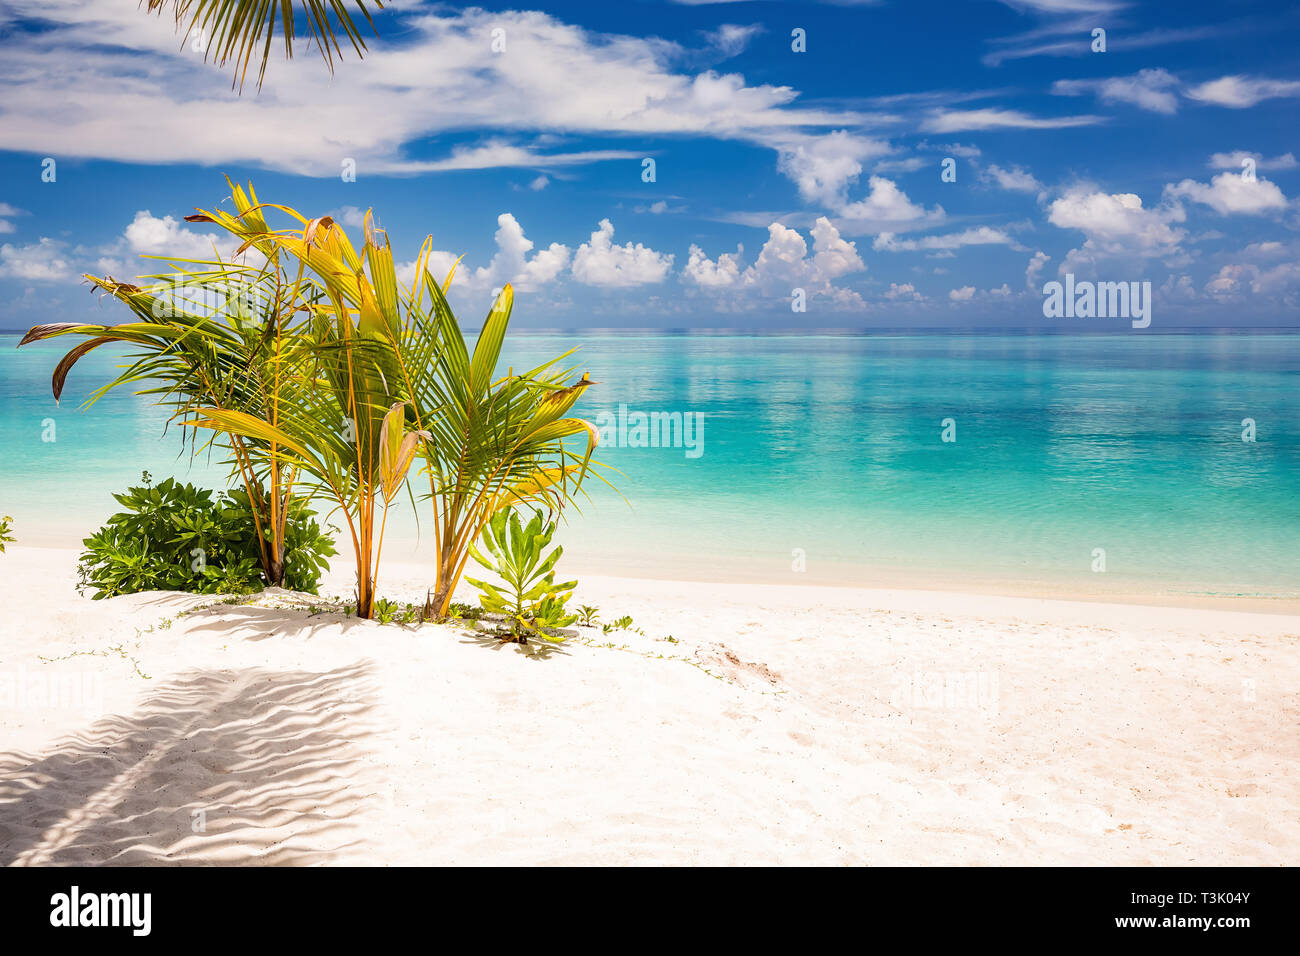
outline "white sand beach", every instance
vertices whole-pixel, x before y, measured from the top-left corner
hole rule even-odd
[[[98,603],[75,594],[75,551],[17,546],[0,558],[0,857],[4,865],[105,864],[1290,864],[1300,843],[1300,616],[907,591],[582,578],[575,601],[599,606],[605,621],[627,613],[642,632],[589,629],[556,647],[508,646],[458,627],[383,625],[300,609],[217,603],[211,597],[150,592]],[[384,595],[422,599],[426,569],[394,565],[380,579]],[[345,594],[346,577],[338,574],[324,592]]]

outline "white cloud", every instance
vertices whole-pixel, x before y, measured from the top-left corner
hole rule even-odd
[[[1244,161],[1249,158],[1254,161],[1256,170],[1286,170],[1295,169],[1299,164],[1295,156],[1290,152],[1268,159],[1261,154],[1243,150],[1237,150],[1229,153],[1216,153],[1211,156],[1209,166],[1216,169],[1229,169],[1242,170]]]
[[[127,251],[139,255],[166,255],[182,259],[212,259],[216,253],[227,259],[238,245],[233,236],[223,233],[216,237],[191,230],[181,221],[169,216],[155,217],[147,210],[139,210],[123,234]]]
[[[866,268],[856,249],[855,243],[842,238],[835,226],[825,217],[819,217],[811,229],[814,245],[813,269],[817,276],[832,279]]]
[[[1091,125],[1102,122],[1102,117],[1089,115],[1054,117],[1035,117],[1016,110],[985,108],[970,110],[936,110],[922,123],[922,129],[939,133],[1002,129],[1055,129]]]
[[[1012,246],[1016,246],[1015,240],[1004,231],[985,226],[980,226],[957,233],[904,240],[896,239],[893,233],[885,232],[880,233],[873,243],[873,250],[894,252],[932,250],[951,250],[970,245],[979,245],[1002,244]]]
[[[1242,257],[1252,261],[1267,261],[1289,257],[1293,257],[1293,252],[1286,244],[1276,241],[1265,241],[1248,244],[1240,253]]]
[[[1178,79],[1163,69],[1144,69],[1135,75],[1095,80],[1059,80],[1054,83],[1051,92],[1062,95],[1079,95],[1092,92],[1104,103],[1125,102],[1149,111],[1170,114],[1177,113],[1178,99],[1174,91],[1179,84]]]
[[[20,246],[7,243],[0,245],[0,277],[32,281],[61,281],[73,278],[75,273],[65,254],[65,244],[57,240],[43,237],[36,243]]]
[[[889,288],[884,294],[885,298],[895,301],[921,301],[924,297],[915,288],[911,283],[906,283],[900,284],[891,282]]]
[[[4,202],[0,202],[0,234],[5,234],[15,232],[16,228],[8,219],[18,216],[26,215],[27,211]]]
[[[634,212],[641,214],[646,214],[659,215],[684,212],[687,208],[685,204],[671,205],[666,200],[659,200],[647,205],[638,205],[634,207]]]
[[[917,156],[912,157],[884,160],[876,163],[872,169],[878,174],[890,173],[910,173],[936,164],[935,160]]]
[[[354,205],[345,205],[328,213],[335,221],[345,226],[355,228],[363,228],[365,211]]]
[[[904,223],[939,222],[945,218],[944,209],[939,205],[928,211],[921,205],[913,203],[893,181],[881,176],[871,176],[868,181],[870,192],[866,198],[844,205],[840,210],[841,216],[860,228]]]
[[[592,233],[589,241],[580,245],[573,259],[572,274],[580,283],[602,287],[626,287],[661,282],[671,269],[674,256],[657,252],[639,243],[634,244],[630,242],[620,246],[613,243],[614,228],[609,219],[602,219],[596,231]]]
[[[1044,186],[1029,172],[1016,165],[1010,171],[995,164],[991,164],[981,172],[981,180],[994,182],[1001,188],[1008,191],[1032,193],[1040,193],[1044,191]]]
[[[768,226],[768,236],[755,262],[737,275],[740,250],[735,254],[723,254],[714,263],[697,247],[692,246],[690,259],[683,273],[684,280],[703,288],[750,291],[769,298],[788,299],[795,288],[802,288],[809,297],[825,300],[836,310],[854,310],[864,308],[865,304],[858,292],[834,285],[833,280],[866,268],[853,242],[845,240],[827,217],[818,217],[811,230],[813,242],[811,256],[805,239],[798,231],[775,222]]]
[[[1188,179],[1165,187],[1165,195],[1174,198],[1184,198],[1209,206],[1224,215],[1239,213],[1256,215],[1287,208],[1287,199],[1276,184],[1261,178],[1247,179],[1237,172],[1224,172],[1212,178],[1208,185]]]
[[[344,62],[332,83],[317,58],[273,59],[261,94],[233,95],[228,74],[181,46],[170,18],[144,16],[131,4],[86,4],[77,0],[9,0],[9,17],[39,20],[41,29],[13,31],[0,40],[0,121],[8,150],[133,162],[244,163],[318,176],[337,176],[343,158],[355,159],[358,176],[451,169],[569,164],[612,158],[610,152],[545,154],[503,141],[462,149],[441,160],[425,161],[406,156],[406,145],[443,133],[480,131],[502,136],[536,133],[594,133],[695,135],[756,141],[779,133],[859,124],[854,111],[795,107],[796,91],[788,86],[747,84],[738,74],[688,73],[679,68],[688,51],[666,40],[594,33],[539,12],[403,8],[381,44],[372,44],[363,64]],[[487,41],[493,27],[505,28],[510,42],[508,55],[490,55]]]
[[[603,161],[641,159],[643,154],[630,151],[607,150],[542,154],[529,147],[524,147],[500,141],[492,141],[482,145],[456,147],[448,158],[434,161],[406,163],[406,172],[435,172],[497,168],[523,168],[552,167],[594,163]]]
[[[1186,302],[1196,298],[1197,294],[1194,284],[1190,276],[1171,273],[1163,284],[1159,287],[1158,291],[1162,299],[1171,302]]]
[[[1127,5],[1122,3],[1081,3],[1053,4],[1055,14],[1068,14],[1048,20],[1038,27],[1015,36],[997,38],[989,41],[1000,47],[981,58],[984,65],[997,66],[1007,60],[1040,56],[1089,56],[1092,50],[1092,30],[1100,25],[1096,15]],[[1109,38],[1111,50],[1131,51],[1207,39],[1224,42],[1229,35],[1247,28],[1239,23],[1229,27],[1223,24],[1179,28],[1159,27],[1141,32],[1112,31]],[[1023,5],[1038,7],[1037,1]]]
[[[479,268],[473,273],[475,286],[489,290],[504,286],[508,281],[521,291],[533,291],[556,278],[569,262],[570,250],[562,244],[553,243],[547,248],[529,256],[534,247],[533,241],[526,238],[522,227],[511,213],[503,213],[498,216],[498,228],[494,237],[498,249],[488,266]]]
[[[1217,298],[1239,298],[1248,293],[1269,296],[1280,295],[1300,290],[1300,262],[1288,261],[1268,269],[1252,264],[1231,264],[1223,266],[1206,284],[1204,289],[1206,293]]]
[[[688,262],[683,270],[683,277],[685,281],[705,289],[717,289],[730,287],[738,283],[740,278],[739,260],[744,248],[739,245],[735,254],[720,254],[716,262],[709,259],[698,245],[692,244],[689,250]]]
[[[1238,109],[1251,107],[1266,99],[1300,96],[1300,81],[1283,81],[1237,75],[1229,75],[1199,85],[1188,90],[1186,96],[1204,103]]]
[[[1038,290],[1038,279],[1044,268],[1051,257],[1040,250],[1034,253],[1027,266],[1025,276],[1027,289]]]
[[[973,286],[966,286],[949,291],[949,299],[954,302],[959,302],[970,301],[973,297],[976,291]]]
[[[766,143],[778,150],[778,169],[795,183],[801,198],[809,202],[817,202],[831,209],[839,209],[845,204],[847,188],[859,178],[865,161],[887,154],[889,149],[886,143],[838,129],[821,136],[798,134],[769,138]]]
[[[954,143],[934,147],[937,151],[955,156],[973,160],[981,156],[982,152],[978,146]]]
[[[457,268],[451,289],[462,294],[486,297],[510,282],[519,292],[534,292],[557,279],[570,262],[570,249],[561,243],[552,243],[546,248],[533,253],[536,244],[526,237],[522,226],[511,213],[505,212],[497,217],[498,228],[494,235],[496,251],[488,265],[474,268],[462,260]],[[437,281],[442,282],[459,256],[449,251],[435,250],[430,253],[427,268]],[[397,266],[399,277],[408,284],[413,279],[416,262],[412,260]]]
[[[763,32],[763,27],[758,24],[745,25],[723,24],[713,31],[706,34],[706,38],[712,48],[725,57],[735,56],[744,51],[754,37]]]
[[[529,188],[534,191],[540,191],[546,188],[550,181],[546,175],[543,174],[538,176],[529,183]]]
[[[1103,257],[1152,257],[1172,255],[1179,251],[1178,245],[1186,236],[1186,232],[1172,224],[1185,221],[1185,212],[1177,203],[1151,208],[1144,207],[1140,197],[1132,193],[1112,194],[1078,188],[1053,201],[1048,208],[1048,220],[1057,227],[1082,231],[1087,237],[1082,249],[1074,250],[1060,268],[1068,271],[1072,263]]]

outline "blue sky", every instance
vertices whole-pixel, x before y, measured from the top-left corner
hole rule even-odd
[[[1125,3],[1120,0],[968,0],[950,3],[681,2],[549,3],[543,7],[394,2],[380,15],[364,61],[347,55],[331,77],[314,50],[271,62],[263,89],[231,90],[230,73],[205,62],[168,19],[143,15],[134,0],[0,0],[0,329],[68,318],[122,319],[78,282],[81,272],[128,277],[153,270],[141,253],[204,253],[211,240],[181,217],[222,200],[225,175],[254,182],[261,197],[356,225],[371,206],[404,264],[431,234],[438,264],[466,255],[452,299],[473,327],[502,283],[515,283],[519,327],[988,328],[1060,325],[1091,331],[1128,328],[1126,319],[1044,319],[1042,285],[1070,272],[1080,279],[1153,283],[1153,327],[1300,325],[1300,159],[1300,10],[1278,2]],[[1094,29],[1105,29],[1105,52],[1092,51]],[[807,312],[791,311],[795,288],[803,290]],[[805,31],[806,52],[792,50],[793,30]],[[944,159],[954,161],[956,182],[941,180]],[[55,160],[55,181],[41,181],[45,159]],[[644,159],[654,160],[654,182],[643,182]],[[355,183],[339,175],[346,161],[355,162]]]

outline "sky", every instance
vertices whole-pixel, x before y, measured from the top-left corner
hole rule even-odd
[[[230,242],[182,217],[223,202],[226,177],[255,184],[260,199],[335,218],[355,234],[371,208],[408,274],[427,235],[437,272],[464,255],[450,298],[465,325],[476,328],[501,285],[515,286],[515,328],[997,329],[1129,330],[1128,317],[1045,317],[1044,284],[1057,281],[1151,283],[1151,332],[1181,328],[1300,326],[1300,7],[1275,1],[1140,3],[1121,0],[1005,0],[833,2],[662,0],[461,5],[402,1],[385,4],[363,60],[348,51],[331,72],[316,52],[296,45],[292,62],[275,50],[262,88],[232,89],[232,71],[204,61],[203,42],[129,0],[0,0],[0,329],[51,321],[121,322],[120,306],[91,294],[82,273],[127,279],[159,269],[142,255],[231,253]]]

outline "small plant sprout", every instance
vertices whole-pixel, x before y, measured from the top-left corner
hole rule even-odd
[[[480,602],[485,611],[505,617],[510,641],[525,644],[531,634],[557,643],[564,639],[553,632],[577,621],[577,615],[569,614],[564,606],[577,582],[573,581],[558,584],[554,582],[554,566],[564,551],[558,546],[548,555],[543,553],[549,545],[555,529],[555,522],[544,522],[542,511],[536,511],[526,527],[513,509],[505,508],[496,513],[484,528],[481,540],[491,558],[475,548],[470,549],[471,556],[483,567],[499,576],[505,584],[501,586],[470,578],[465,579],[481,591]]]
[[[597,622],[597,615],[599,610],[597,607],[588,605],[579,605],[578,612],[579,623],[586,627],[594,626]]]

